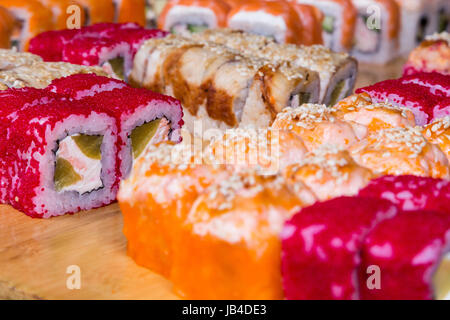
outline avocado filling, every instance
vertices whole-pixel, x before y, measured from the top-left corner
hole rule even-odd
[[[138,158],[142,153],[153,137],[156,133],[162,119],[157,119],[146,123],[140,126],[135,128],[132,132],[130,137],[131,139],[132,150],[134,159]]]
[[[124,58],[122,57],[118,57],[107,61],[109,64],[114,74],[115,75],[120,79],[124,80],[125,79],[124,62]]]
[[[450,22],[450,18],[448,14],[446,12],[444,8],[443,8],[439,10],[438,31],[440,33],[446,31]]]
[[[322,26],[323,30],[328,33],[333,33],[334,31],[335,18],[331,16],[325,16],[324,20],[323,18]]]
[[[59,142],[59,146],[56,152],[56,159],[54,177],[55,190],[58,192],[71,191],[75,191],[81,194],[89,192],[103,187],[103,183],[101,179],[101,147],[103,140],[103,136],[97,135],[76,134],[65,138]]]
[[[445,299],[449,299],[450,289],[450,254],[447,254],[443,259],[440,265],[436,271],[433,277],[433,283],[435,299],[439,299],[440,300]]]
[[[333,90],[330,99],[330,105],[333,106],[336,104],[339,99],[344,88],[345,82],[344,80],[340,80]]]

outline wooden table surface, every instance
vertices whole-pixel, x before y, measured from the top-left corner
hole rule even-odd
[[[100,209],[45,220],[39,219],[32,219],[6,205],[0,205],[0,299],[177,299],[171,291],[171,283],[164,278],[144,268],[138,266],[126,254],[126,239],[122,232],[123,221],[118,205],[114,204]],[[400,59],[383,68],[365,65],[360,66],[360,72],[357,83],[357,87],[374,83],[381,80],[400,76],[403,59]],[[73,276],[70,266],[76,266],[80,272],[80,289],[69,289],[66,282]]]

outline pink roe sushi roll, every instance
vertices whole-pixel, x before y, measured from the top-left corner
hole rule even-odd
[[[359,192],[359,196],[383,199],[389,200],[404,211],[427,210],[437,211],[450,213],[450,180],[438,179],[408,175],[401,176],[385,176],[372,180],[369,185]]]
[[[361,299],[374,299],[391,300],[395,299],[410,300],[444,298],[450,288],[449,268],[450,264],[444,255],[450,251],[450,215],[431,211],[415,211],[402,213],[391,219],[383,221],[374,228],[365,240],[362,257],[362,271],[371,266],[376,266],[380,269],[379,287],[370,290],[366,280],[361,278],[360,285]]]
[[[417,125],[424,125],[430,122],[434,119],[434,112],[435,108],[445,97],[436,92],[437,94],[432,93],[429,88],[413,83],[409,83],[403,84],[401,79],[396,80],[386,80],[367,87],[361,88],[356,90],[356,93],[367,92],[375,103],[385,102],[387,101],[392,104],[410,109],[414,113]]]
[[[79,99],[89,105],[95,106],[96,110],[101,110],[113,116],[116,120],[118,128],[118,169],[120,177],[125,178],[131,170],[133,160],[140,156],[147,146],[166,140],[180,142],[180,130],[183,124],[183,112],[180,102],[172,97],[166,96],[144,89],[132,88],[121,81],[89,74],[80,74],[54,80],[48,88],[52,92],[66,95],[68,98]]]
[[[71,101],[63,99],[42,90],[25,88],[18,90],[7,90],[0,93],[0,104],[2,108],[0,115],[0,146],[1,200],[32,217],[46,218],[107,205],[115,200],[117,191],[116,162],[117,128],[115,119],[103,111],[92,110],[92,105],[88,105],[81,101]]]
[[[286,299],[359,299],[358,273],[360,266],[360,253],[365,235],[380,221],[393,216],[398,212],[396,206],[385,200],[355,197],[342,197],[319,203],[303,209],[285,224],[282,234],[282,274]]]

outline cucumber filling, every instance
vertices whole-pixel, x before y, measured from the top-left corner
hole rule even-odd
[[[54,184],[56,192],[74,191],[83,194],[103,187],[103,183],[101,179],[101,147],[103,140],[103,136],[97,135],[76,134],[65,138],[59,141],[59,146],[56,152],[56,157],[54,177]]]
[[[334,30],[335,18],[332,16],[325,16],[322,23],[322,27],[325,32],[330,33],[330,34],[334,32]]]
[[[344,88],[345,82],[346,81],[342,80],[340,81],[339,81],[333,90],[331,95],[329,104],[330,106],[334,106],[340,98]]]
[[[423,41],[426,35],[427,25],[428,27],[429,22],[427,17],[423,15],[419,21],[419,23],[417,29],[416,38],[416,42],[419,43]]]
[[[440,300],[445,299],[449,299],[450,291],[450,254],[447,254],[443,259],[438,268],[434,274],[433,279],[433,283],[435,299],[439,299]]]
[[[438,21],[438,32],[440,33],[446,31],[450,22],[450,19],[449,14],[447,14],[444,8],[443,8],[439,10]]]
[[[142,153],[150,142],[153,137],[156,133],[162,119],[158,119],[145,123],[140,126],[135,128],[132,132],[130,136],[132,148],[133,155],[134,159],[138,158]]]
[[[170,32],[173,34],[183,35],[187,35],[190,33],[196,33],[204,31],[208,29],[208,26],[205,24],[185,24],[179,23],[172,27],[171,26]]]

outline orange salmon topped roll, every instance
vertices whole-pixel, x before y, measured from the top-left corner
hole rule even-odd
[[[227,15],[230,9],[227,3],[222,0],[175,0],[167,2],[158,19],[158,27],[176,34],[184,35],[201,31],[212,28],[225,27]]]
[[[38,34],[53,29],[53,24],[52,11],[36,0],[0,0],[0,6],[6,7],[16,20],[16,27],[13,33],[11,41],[12,46],[17,47],[20,51],[24,51],[28,49],[29,41]]]
[[[11,44],[11,38],[16,25],[16,21],[14,17],[9,11],[9,10],[3,7],[0,7],[0,48],[10,48]]]
[[[221,136],[213,140],[207,148],[207,153],[211,155],[214,160],[222,164],[233,165],[243,167],[252,167],[260,169],[263,173],[276,173],[290,164],[298,162],[304,158],[307,150],[301,138],[294,133],[284,130],[270,129],[229,129]]]
[[[450,116],[447,116],[436,120],[428,125],[424,128],[423,133],[425,137],[429,141],[434,144],[437,144],[446,155],[450,163]]]
[[[271,128],[289,130],[299,135],[303,140],[308,150],[311,151],[324,144],[332,144],[344,148],[348,147],[360,140],[350,124],[337,118],[332,109],[328,108],[324,105],[304,104],[296,108],[286,108],[278,114]]]
[[[399,35],[401,24],[401,15],[399,6],[395,0],[352,0],[358,12],[352,55],[361,61],[371,63],[383,64],[398,56],[399,51]]]
[[[68,23],[69,13],[67,13],[67,9],[72,5],[77,5],[80,9],[80,26],[83,26],[85,23],[86,14],[82,8],[77,1],[73,0],[39,0],[41,3],[52,10],[54,27],[56,29],[68,29]]]
[[[346,121],[351,124],[358,136],[365,136],[370,132],[376,131],[389,128],[402,127],[415,127],[415,117],[411,110],[395,106],[388,103],[372,103],[370,96],[366,93],[353,95],[341,101],[334,106],[335,113],[338,118]]]
[[[357,12],[351,0],[295,0],[301,4],[306,4],[314,6],[322,12],[324,16],[322,23],[322,34],[325,45],[333,50],[338,52],[345,51],[350,51],[353,45],[353,40],[357,15]]]
[[[322,24],[324,17],[323,13],[317,8],[313,6],[298,3],[294,0],[288,2],[292,6],[299,16],[300,20],[302,24],[302,28],[301,43],[304,45],[323,44],[322,29]]]
[[[260,176],[251,172],[240,172],[232,175],[208,188],[195,202],[187,218],[177,241],[179,250],[175,253],[172,279],[175,292],[185,299],[280,299],[284,298],[281,275],[281,244],[280,235],[284,222],[301,208],[314,202],[316,197],[308,189],[298,182],[296,191],[290,188],[281,176]]]
[[[374,132],[365,139],[351,147],[351,154],[356,161],[361,165],[366,167],[377,173],[397,175],[413,175],[437,178],[450,178],[450,167],[446,155],[441,151],[439,147],[429,142],[422,134],[420,128],[396,128],[386,129]]]
[[[293,181],[302,181],[313,191],[320,201],[324,201],[333,198],[343,196],[352,196],[358,193],[360,189],[366,186],[374,176],[371,170],[357,164],[347,151],[331,145],[323,145],[307,155],[305,159],[288,167],[285,172],[287,179]]]
[[[107,22],[114,22],[115,12],[114,2],[111,0],[76,0],[82,7],[84,9],[86,17],[85,22],[86,25],[90,25],[98,23]]]
[[[242,4],[234,6],[228,15],[227,22],[227,26],[233,29],[236,29],[273,38],[278,43],[285,43],[302,44],[302,37],[303,33],[302,26],[302,22],[299,16],[293,7],[288,2],[280,1],[250,1],[248,2],[242,2]]]
[[[193,151],[190,144],[184,143],[175,145],[170,142],[164,142],[157,145],[149,146],[144,155],[135,161],[131,175],[121,183],[118,199],[124,219],[124,227],[123,231],[128,240],[128,253],[138,264],[146,267],[168,278],[171,276],[174,240],[191,206],[201,192],[212,183],[218,179],[222,179],[227,174],[223,167],[204,165],[200,154]]]
[[[133,22],[137,23],[142,26],[146,26],[146,0],[113,0],[115,8],[115,17],[114,21],[120,23]]]

